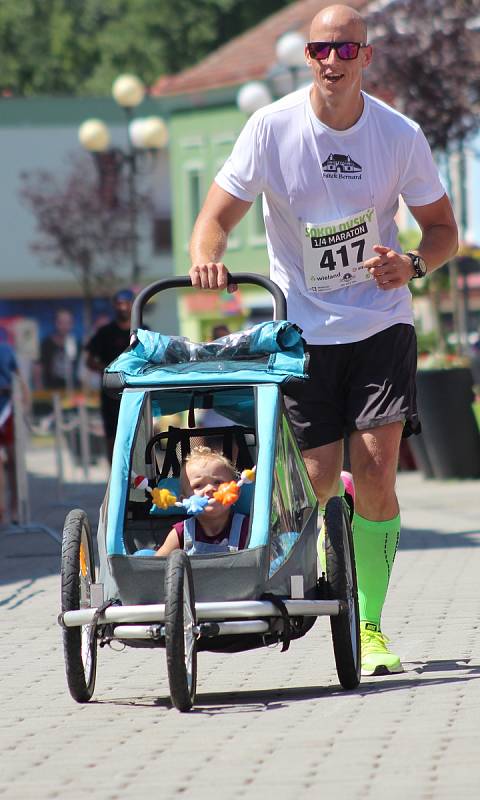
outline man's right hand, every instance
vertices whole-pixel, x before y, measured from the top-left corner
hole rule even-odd
[[[214,289],[222,290],[226,288],[231,293],[237,290],[237,284],[227,283],[230,276],[227,268],[223,262],[209,262],[201,264],[196,264],[191,267],[188,273],[193,287],[200,289]]]

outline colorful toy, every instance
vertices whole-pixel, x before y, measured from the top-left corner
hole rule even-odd
[[[206,495],[193,495],[188,498],[186,498],[182,501],[175,504],[178,506],[183,506],[187,512],[194,515],[202,513],[205,509],[208,504],[213,504],[213,500]]]
[[[216,501],[224,506],[234,505],[239,498],[241,485],[248,484],[255,482],[255,467],[243,470],[239,480],[227,482],[220,485],[211,498],[205,495],[193,495],[180,501],[168,488],[151,488],[146,477],[132,472],[132,487],[138,489],[145,489],[152,497],[153,504],[158,508],[165,510],[173,506],[184,508],[187,513],[194,515],[202,513],[208,505],[213,505]]]
[[[225,506],[233,505],[238,499],[240,492],[240,488],[236,481],[232,481],[220,484],[217,490],[213,494],[213,498],[219,503]]]
[[[155,488],[151,491],[153,502],[158,508],[165,510],[170,507],[177,503],[177,497],[171,492],[165,488]]]

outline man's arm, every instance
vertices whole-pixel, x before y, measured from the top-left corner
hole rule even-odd
[[[442,198],[428,205],[411,207],[409,209],[421,228],[422,236],[420,243],[417,249],[413,251],[422,257],[426,264],[428,274],[441,266],[456,254],[458,247],[458,231],[450,201],[446,194]],[[374,249],[378,255],[364,262],[364,266],[370,271],[380,288],[386,290],[397,288],[407,283],[412,277],[414,273],[410,257],[378,244]]]
[[[207,289],[224,289],[227,285],[228,271],[222,259],[227,246],[228,236],[232,229],[238,224],[248,211],[252,204],[235,197],[224,190],[214,182],[211,186],[195,224],[190,243],[190,253],[192,266],[189,272],[193,287]],[[233,291],[236,287],[232,285],[228,288]]]

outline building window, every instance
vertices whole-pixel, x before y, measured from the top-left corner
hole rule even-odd
[[[201,205],[201,177],[200,170],[196,169],[197,170],[190,170],[188,174],[188,188],[189,206],[191,227],[193,228],[194,223],[200,211]]]

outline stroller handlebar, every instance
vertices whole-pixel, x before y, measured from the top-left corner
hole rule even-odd
[[[131,315],[131,331],[134,335],[138,328],[142,327],[143,310],[147,301],[156,294],[168,289],[177,288],[193,288],[189,276],[162,279],[147,286],[140,292],[133,303]],[[264,276],[248,273],[237,273],[229,275],[229,284],[250,284],[257,285],[265,289],[272,295],[274,303],[273,320],[278,321],[287,319],[286,299],[280,287],[268,278]]]

